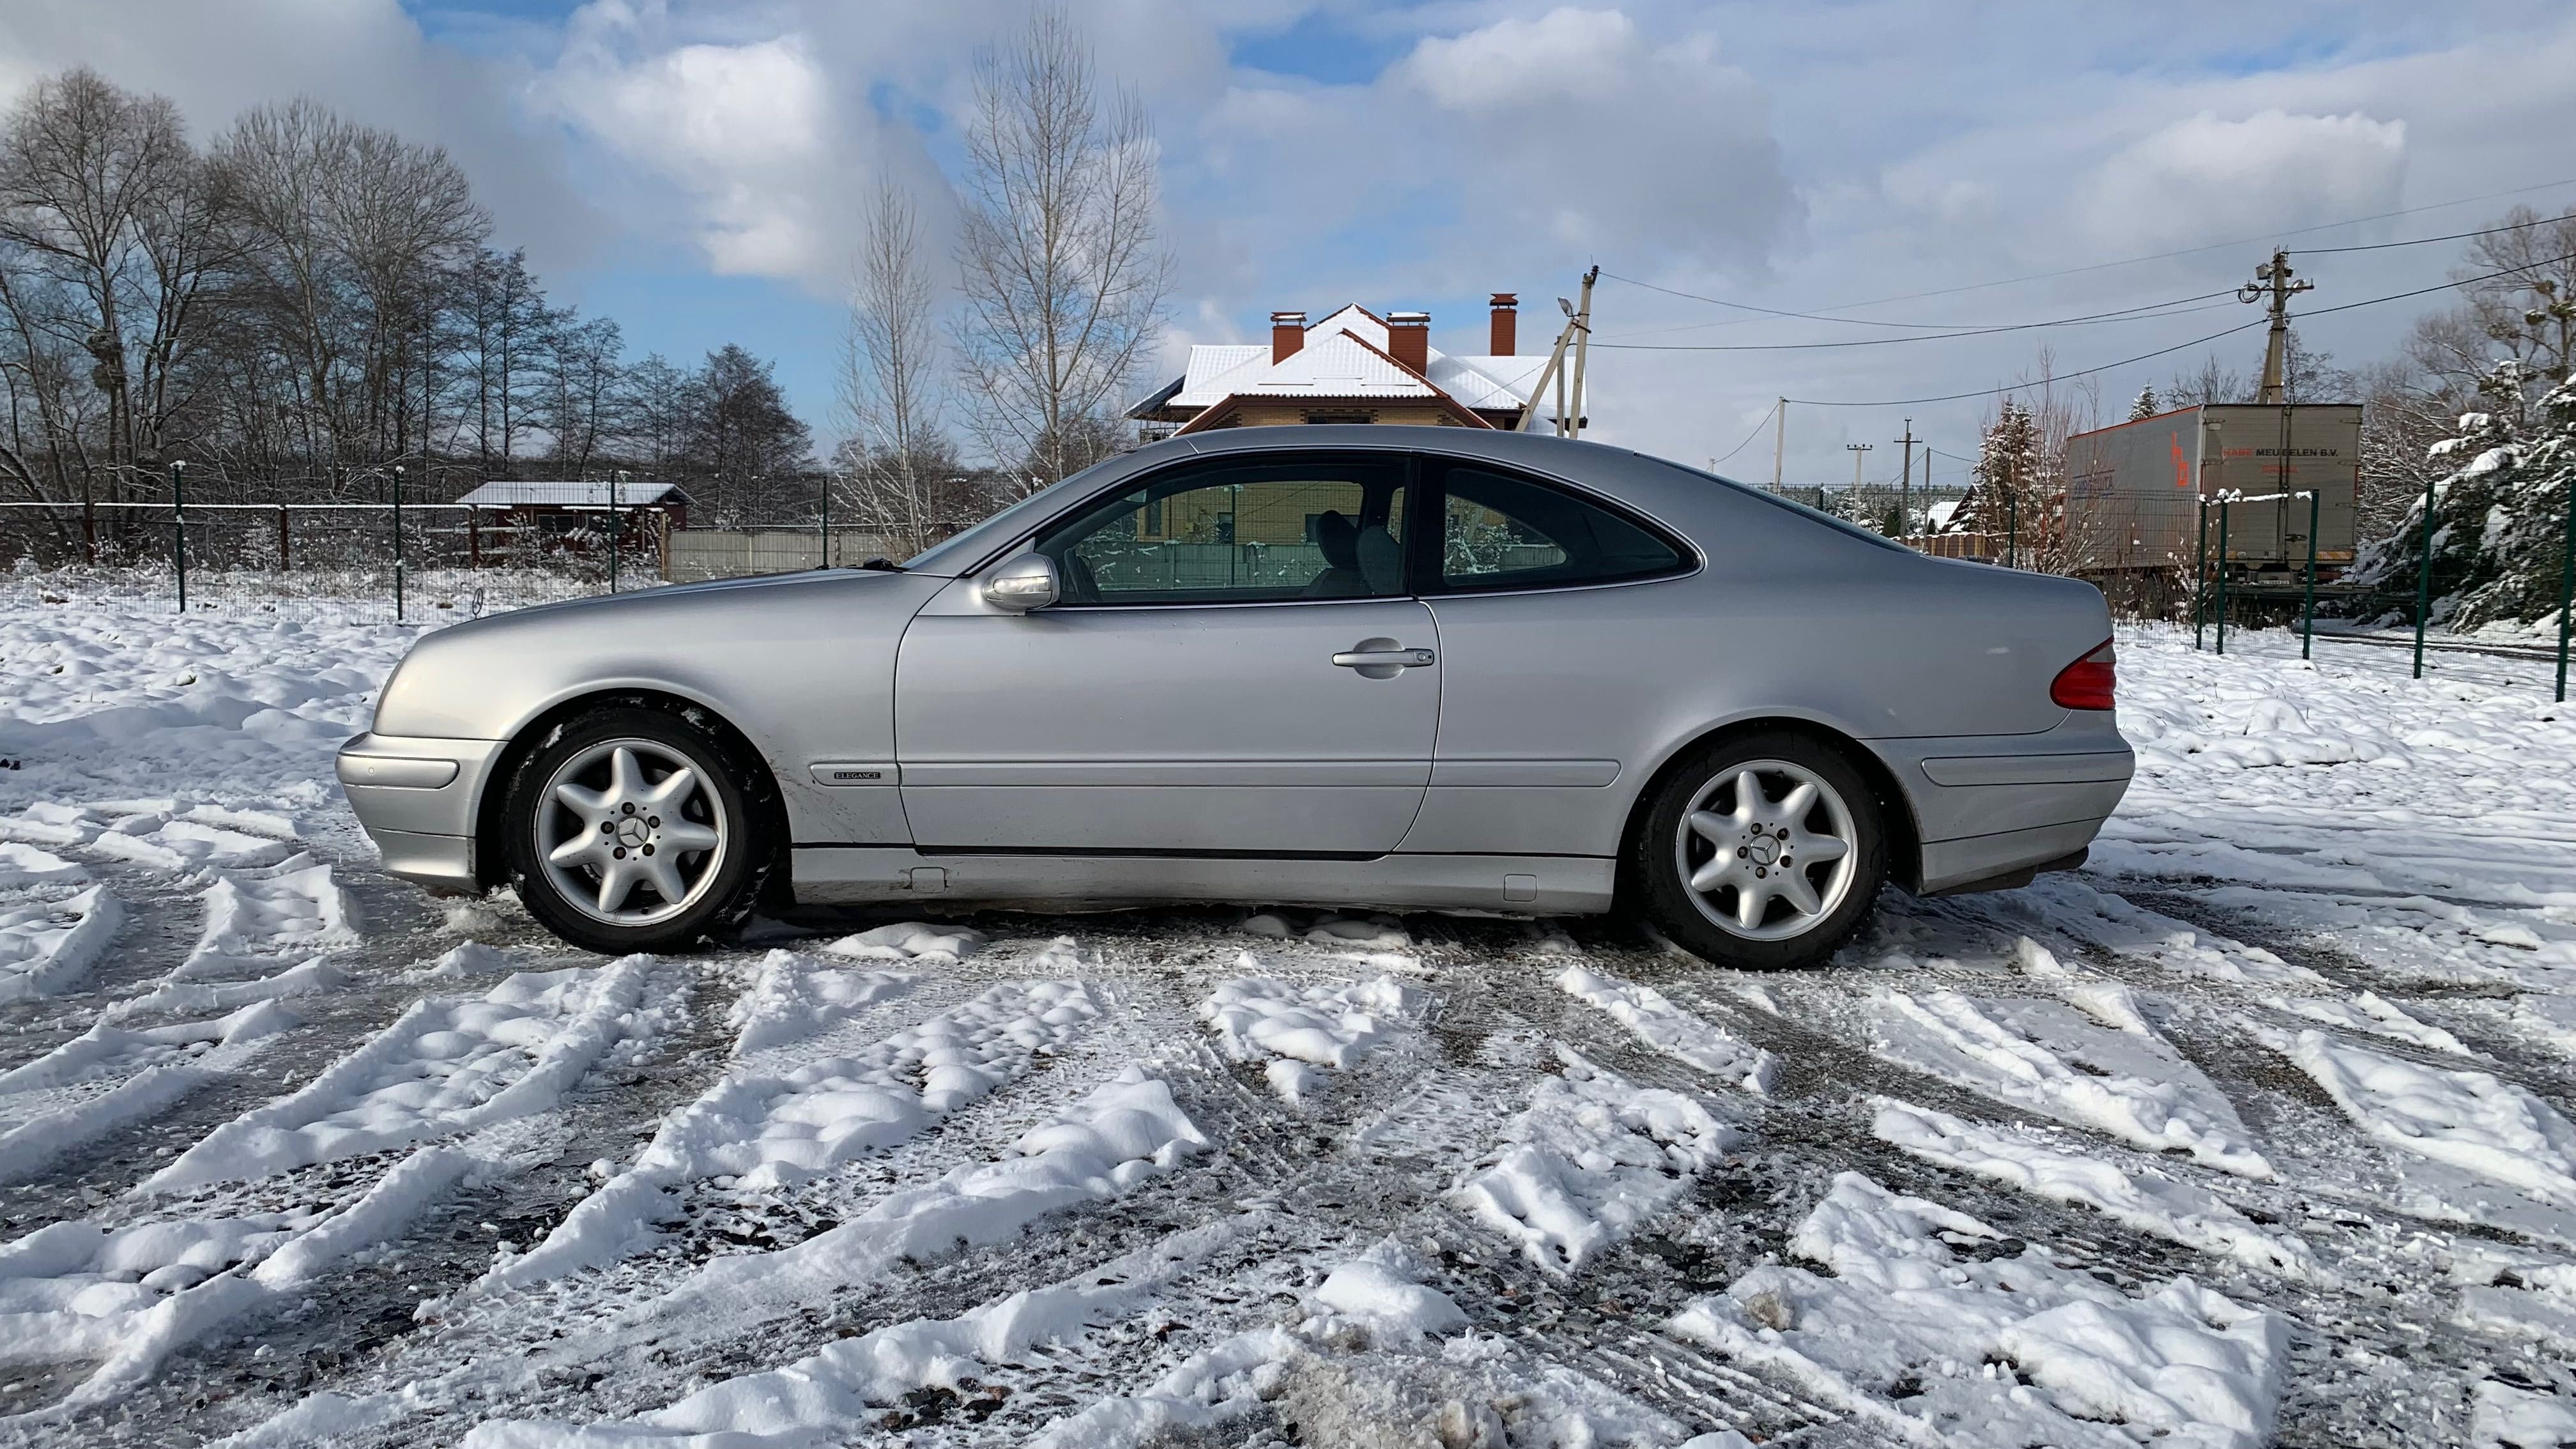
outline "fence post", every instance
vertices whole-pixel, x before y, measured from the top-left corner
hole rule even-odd
[[[280,504],[277,509],[279,561],[281,574],[291,569],[291,543],[288,505]]]
[[[468,504],[469,569],[479,571],[480,563],[480,505]]]
[[[832,474],[826,469],[822,483],[820,501],[820,567],[827,570],[833,566],[830,556],[830,511]]]
[[[405,563],[403,546],[402,519],[404,466],[396,463],[391,470],[392,494],[393,568],[394,598],[397,624],[403,622],[405,610]]]
[[[2422,677],[2425,635],[2431,598],[2430,585],[2433,551],[2435,480],[2428,478],[2423,507],[2421,559],[2419,569],[2419,595],[2415,621],[2413,668],[2413,677],[2418,679]]]
[[[2576,472],[2570,472],[2563,478],[2568,492],[2568,509],[2566,529],[2563,540],[2561,602],[2556,679],[2555,701],[2563,703],[2566,699],[2571,627],[2571,604],[2576,604]]]
[[[170,464],[174,497],[174,559],[176,574],[178,611],[184,616],[187,605],[187,587],[184,478],[187,465],[184,460],[175,460]]]
[[[2305,578],[2302,655],[2303,660],[2311,657],[2315,600],[2317,541],[2321,510],[2321,489],[2312,489],[2309,494],[2311,505]]]
[[[2215,623],[2216,652],[2223,656],[2225,652],[2229,602],[2227,586],[2228,544],[2230,509],[2228,500],[2221,498],[2219,510],[2219,543],[2217,565],[2217,611]]]
[[[2203,649],[2205,624],[2205,588],[2207,580],[2207,546],[2208,500],[2205,494],[2198,497],[2198,527],[2192,595],[2192,601],[2195,630],[2195,653]]]

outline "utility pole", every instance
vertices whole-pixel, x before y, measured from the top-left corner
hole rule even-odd
[[[1905,435],[1898,440],[1904,447],[1904,457],[1900,487],[1899,537],[1911,532],[1910,498],[1911,484],[1911,454],[1915,443],[1919,441],[1911,433],[1911,417],[1905,419]],[[1929,482],[1929,453],[1927,447],[1927,489]]]
[[[1552,382],[1556,388],[1557,433],[1561,436],[1565,431],[1566,414],[1564,364],[1576,327],[1573,304],[1561,297],[1557,300],[1569,319],[1553,345],[1549,359],[1538,375],[1524,404],[1517,430],[1527,432],[1535,430],[1539,408]]]
[[[1567,421],[1571,436],[1580,437],[1585,418],[1585,386],[1588,346],[1590,302],[1600,269],[1595,264],[1582,276],[1580,291],[1580,300],[1572,317],[1575,334],[1575,359],[1573,373],[1573,414]]]
[[[1784,397],[1777,399],[1775,435],[1775,464],[1772,491],[1777,495],[1781,490],[1783,479],[1783,468],[1785,449],[1785,432],[1786,410],[1790,401]]]
[[[2287,305],[2290,297],[2313,289],[2313,282],[2294,281],[2286,250],[2276,249],[2270,261],[2255,268],[2256,280],[2240,286],[2238,296],[2241,303],[2268,299],[2270,318],[2261,386],[2257,401],[2261,404],[2279,405],[2285,401],[2283,368],[2289,324]]]
[[[1873,444],[1866,443],[1846,444],[1847,451],[1851,452],[1854,458],[1855,467],[1852,499],[1854,508],[1858,505],[1858,490],[1862,482],[1862,471],[1865,454],[1873,448]]]

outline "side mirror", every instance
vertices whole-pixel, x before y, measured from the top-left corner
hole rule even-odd
[[[982,586],[982,595],[986,602],[1000,609],[1022,613],[1047,607],[1058,602],[1061,596],[1060,579],[1055,560],[1042,554],[1027,554],[1004,563],[987,576]]]

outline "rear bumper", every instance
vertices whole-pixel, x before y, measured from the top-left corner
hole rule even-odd
[[[367,732],[350,740],[337,755],[336,772],[356,817],[378,847],[388,874],[436,889],[454,891],[478,891],[474,838],[482,794],[506,742],[386,736]]]
[[[2023,885],[2031,867],[2068,868],[2066,857],[2079,857],[2123,797],[2134,770],[2134,756],[2107,716],[2071,712],[2065,725],[2037,735],[1871,741],[1904,788],[1921,851],[1918,889],[1926,895]]]

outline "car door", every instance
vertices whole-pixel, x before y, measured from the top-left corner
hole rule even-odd
[[[901,798],[920,849],[1372,855],[1392,850],[1412,824],[1426,787],[1439,712],[1438,648],[1430,609],[1407,591],[1405,553],[1411,465],[1399,456],[1288,451],[1184,463],[1133,482],[1037,535],[1029,546],[1058,563],[1060,602],[1022,614],[985,603],[977,577],[962,578],[914,619],[900,647],[895,686]]]
[[[1674,590],[1698,565],[1696,552],[1655,525],[1595,494],[1485,463],[1451,460],[1426,464],[1427,518],[1416,544],[1415,587],[1429,602],[1442,637],[1442,716],[1431,784],[1417,825],[1402,845],[1409,852],[1609,856],[1617,851],[1627,793],[1612,788],[1676,728],[1676,670],[1704,668],[1708,642],[1730,626],[1677,606]]]

